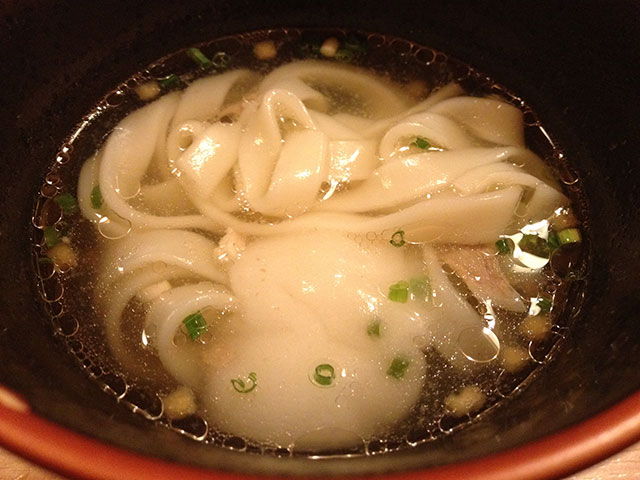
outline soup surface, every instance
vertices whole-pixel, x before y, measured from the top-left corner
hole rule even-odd
[[[570,199],[572,179],[563,174],[563,154],[523,100],[480,73],[436,51],[397,38],[340,32],[281,30],[225,38],[168,56],[130,79],[104,98],[66,143],[45,179],[34,215],[34,247],[39,285],[57,331],[92,378],[122,403],[193,438],[234,449],[283,454],[372,454],[422,443],[461,427],[523,386],[550,356],[568,321],[562,314],[572,278],[582,275],[582,231]]]

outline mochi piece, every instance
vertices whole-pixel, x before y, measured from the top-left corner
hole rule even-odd
[[[272,445],[308,450],[350,447],[371,436],[385,433],[410,413],[419,398],[423,385],[426,367],[423,354],[413,347],[399,352],[385,348],[384,344],[364,338],[360,348],[353,348],[332,340],[328,336],[300,328],[264,332],[259,335],[246,334],[233,337],[225,350],[227,357],[210,370],[204,401],[206,412],[219,429]],[[336,377],[330,386],[318,385],[314,380],[315,368],[320,365],[331,365]],[[408,365],[400,379],[387,372],[395,358],[402,358]],[[238,379],[244,382],[245,391],[253,387],[252,373],[256,387],[244,394],[232,380]]]
[[[387,296],[390,284],[416,275],[416,267],[405,251],[380,240],[358,242],[338,232],[328,231],[279,236],[255,240],[229,269],[229,278],[237,310],[233,335],[216,339],[218,356],[212,359],[204,400],[209,416],[219,428],[263,442],[303,449],[350,447],[365,438],[384,433],[409,413],[418,400],[423,386],[426,367],[424,355],[412,340],[424,333],[424,303],[406,304],[390,301]],[[337,377],[331,387],[318,386],[312,379],[316,366],[331,364]],[[231,381],[237,378],[249,386],[254,372],[257,386],[249,392],[239,392]],[[391,367],[394,361],[406,366],[397,377]],[[378,322],[379,330],[375,335],[367,331],[373,322]]]
[[[245,322],[255,329],[268,330],[303,325],[307,328],[319,328],[333,340],[358,345],[367,338],[367,326],[377,317],[393,315],[395,328],[419,334],[422,328],[419,312],[412,312],[411,306],[389,301],[387,297],[389,286],[401,280],[408,280],[419,272],[403,250],[391,246],[388,241],[380,240],[358,242],[339,232],[327,231],[275,236],[257,240],[250,244],[229,270],[230,286],[236,297]]]

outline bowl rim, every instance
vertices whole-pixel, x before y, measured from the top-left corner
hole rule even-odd
[[[468,480],[480,478],[487,480],[537,480],[555,478],[572,473],[589,466],[640,440],[640,390],[606,410],[575,425],[530,443],[487,456],[455,464],[439,466],[423,470],[391,473],[384,477],[390,480]],[[213,471],[172,462],[135,453],[104,443],[63,427],[32,412],[21,396],[0,385],[0,446],[52,471],[75,478],[114,480],[125,478],[135,478],[139,480],[156,480],[180,478],[186,480],[230,480],[239,478],[237,473],[225,471]],[[245,478],[271,479],[277,477],[247,474]],[[379,475],[365,475],[356,478],[372,478]]]

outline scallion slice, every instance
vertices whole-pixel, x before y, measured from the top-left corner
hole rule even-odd
[[[334,367],[329,364],[320,364],[315,367],[314,375],[313,378],[315,383],[321,386],[330,386],[334,381],[336,376]]]
[[[348,62],[352,61],[355,55],[354,51],[350,49],[346,48],[340,48],[342,49],[338,49],[334,57],[336,60],[344,62]]]
[[[549,247],[547,241],[541,237],[537,235],[529,234],[524,234],[518,245],[522,251],[533,255],[542,258],[548,258],[550,253]]]
[[[229,55],[224,52],[219,51],[215,54],[211,60],[212,64],[216,69],[221,70],[228,68],[230,64],[231,58]]]
[[[547,241],[550,252],[554,251],[560,246],[560,242],[557,233],[551,231],[549,233]]]
[[[409,366],[410,362],[408,359],[401,357],[397,357],[393,359],[386,373],[390,376],[394,378],[399,380],[403,378]]]
[[[392,236],[390,242],[394,247],[399,247],[403,246],[406,242],[405,243],[404,236],[405,232],[402,230],[397,230]]]
[[[187,55],[203,70],[208,70],[214,66],[212,62],[200,49],[196,48],[189,48],[187,51]]]
[[[43,229],[45,244],[50,248],[54,246],[62,240],[59,233],[54,226],[48,226]]]
[[[336,60],[348,62],[352,61],[356,57],[366,52],[367,48],[366,43],[358,38],[354,36],[348,36],[343,42],[343,47],[337,50],[334,57]]]
[[[244,393],[242,394],[248,393],[254,390],[257,386],[257,374],[254,372],[249,372],[248,379],[247,383],[239,377],[230,381],[234,389],[239,393]]]
[[[409,296],[409,283],[403,280],[391,285],[389,288],[388,298],[392,301],[402,303],[407,303]]]
[[[563,245],[571,243],[580,243],[582,239],[580,230],[577,228],[567,228],[557,233],[558,241],[560,245]]]
[[[185,325],[188,334],[191,340],[197,340],[208,329],[208,325],[201,312],[198,311],[194,313],[189,315],[183,319],[183,324]]]
[[[549,298],[543,297],[541,297],[537,299],[536,306],[537,306],[539,310],[537,314],[535,315],[544,315],[548,314],[551,310],[552,306],[552,302]]]
[[[70,214],[77,210],[77,202],[74,196],[69,193],[63,193],[55,198],[56,201],[65,213]]]
[[[298,51],[298,55],[303,58],[316,58],[320,56],[321,43],[301,43],[297,49]]]
[[[504,254],[508,254],[512,251],[507,240],[503,238],[498,240],[495,244],[499,254],[504,255]]]
[[[354,54],[358,54],[363,53],[367,51],[367,47],[365,41],[361,39],[354,35],[350,35],[345,38],[343,44],[345,49],[352,51]]]
[[[412,278],[409,281],[409,291],[412,297],[418,299],[422,300],[426,300],[431,292],[430,281],[426,274],[421,276]]]
[[[373,337],[380,337],[380,319],[376,318],[367,326],[367,332],[368,336]]]
[[[180,82],[180,77],[177,75],[172,73],[170,75],[156,79],[161,88],[166,89],[170,88],[179,84]]]
[[[431,146],[430,142],[426,139],[422,137],[417,137],[415,141],[410,144],[413,145],[421,149],[425,150],[431,147]]]
[[[97,185],[93,187],[93,188],[90,195],[91,204],[94,210],[95,209],[99,209],[102,207],[103,201],[99,185]]]

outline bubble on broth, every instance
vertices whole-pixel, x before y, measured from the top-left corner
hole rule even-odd
[[[458,346],[466,358],[474,362],[481,363],[489,362],[497,358],[500,351],[500,342],[498,338],[492,330],[486,327],[474,327],[465,329],[461,332],[458,338]]]
[[[167,417],[162,400],[180,384],[163,370],[154,352],[158,334],[157,325],[143,326],[144,306],[131,304],[122,307],[132,322],[127,350],[141,356],[137,371],[130,371],[114,356],[103,340],[103,328],[88,300],[97,286],[89,263],[101,254],[99,236],[112,240],[126,238],[134,231],[132,222],[112,212],[101,214],[96,233],[76,211],[65,211],[56,200],[61,192],[73,192],[82,162],[89,158],[118,121],[144,104],[135,89],[144,82],[158,82],[161,95],[171,94],[210,74],[181,51],[163,58],[108,93],[60,149],[47,173],[34,207],[32,235],[36,280],[57,334],[91,379],[126,407],[193,439],[227,449],[283,457],[299,455],[315,458],[344,455],[375,455],[419,445],[449,434],[480,417],[485,409],[499,407],[499,399],[513,395],[531,380],[531,372],[549,362],[571,323],[555,328],[578,315],[584,283],[578,284],[576,307],[556,302],[570,289],[572,280],[585,277],[585,251],[576,241],[556,246],[546,259],[519,247],[526,235],[542,236],[523,225],[509,237],[512,252],[498,259],[510,279],[532,304],[542,305],[539,312],[514,313],[495,305],[487,309],[462,285],[458,285],[461,297],[484,318],[485,325],[464,329],[455,340],[460,353],[474,364],[474,370],[456,369],[433,346],[430,337],[416,334],[407,341],[425,352],[429,369],[425,389],[409,414],[382,438],[364,438],[357,432],[344,430],[345,445],[337,448],[308,448],[335,433],[321,429],[296,438],[288,445],[261,443],[218,427],[207,420],[207,410],[177,418]],[[522,110],[529,148],[540,154],[562,184],[574,187],[580,182],[566,162],[565,154],[543,127],[540,119],[518,96],[468,65],[462,64],[447,54],[394,37],[343,31],[285,29],[255,32],[219,39],[198,47],[216,62],[214,70],[243,67],[265,74],[289,61],[307,58],[324,59],[320,48],[327,38],[336,38],[339,46],[332,60],[360,66],[408,88],[409,94],[420,100],[452,81],[457,81],[465,90],[479,96],[495,95]],[[340,409],[356,388],[353,383],[342,388],[334,381],[343,374],[334,357],[321,358],[307,369],[307,382],[332,392],[332,403]],[[488,402],[461,415],[447,409],[446,398],[477,376],[483,380],[477,387],[486,397]],[[70,238],[69,247],[81,254],[82,262],[70,271],[58,268],[51,243],[62,237]],[[349,233],[360,248],[390,239],[398,229],[388,229]],[[339,181],[331,181],[319,189],[319,197],[327,201],[343,190]],[[529,359],[509,363],[503,358],[510,345],[524,349]],[[443,293],[431,291],[427,299],[435,310],[442,309],[445,301]],[[176,346],[189,344],[189,332],[183,330],[171,339]],[[544,321],[519,328],[528,317],[548,316],[550,329]],[[159,260],[150,269],[159,276],[173,267]],[[200,344],[213,344],[214,333],[205,331]],[[134,199],[141,195],[141,184],[125,195]],[[181,152],[192,145],[192,137],[181,139]],[[527,204],[518,204],[516,215],[525,217]],[[456,273],[445,263],[444,274],[455,277]],[[527,269],[546,272],[533,279]],[[418,250],[421,242],[407,242],[408,247]],[[249,389],[249,376],[244,376],[242,389]],[[287,209],[284,216],[294,217],[298,212]],[[272,43],[262,45],[257,55],[255,45],[265,41]],[[548,275],[554,282],[545,283]],[[269,222],[268,216],[258,222]]]

